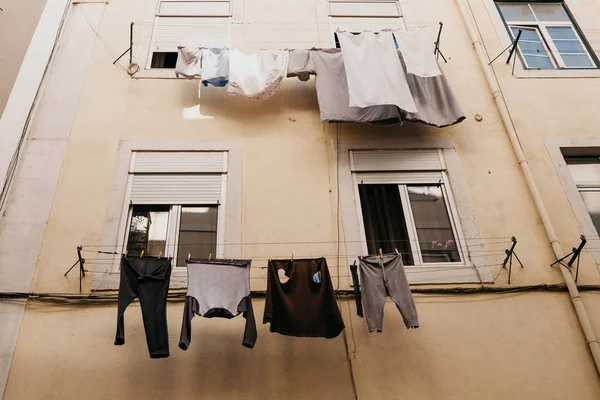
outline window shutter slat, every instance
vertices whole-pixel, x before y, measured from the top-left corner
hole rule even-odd
[[[444,169],[438,151],[434,149],[430,150],[387,150],[365,151],[352,151],[352,158],[353,160],[352,167],[352,172],[371,171],[440,171]]]
[[[227,167],[226,152],[136,152],[133,168],[131,172],[136,173],[227,173]]]
[[[183,175],[170,174],[166,175],[134,175],[133,180],[130,199],[132,205],[133,204],[191,205],[192,204],[199,205],[220,204],[222,191],[223,175],[219,174],[207,175]]]
[[[153,51],[168,52],[177,52],[177,46],[199,47],[197,46],[228,46],[230,43],[230,30],[229,17],[158,17],[154,29],[152,44]]]
[[[439,184],[442,180],[442,172],[363,172],[361,173],[356,173],[356,179],[358,184]]]

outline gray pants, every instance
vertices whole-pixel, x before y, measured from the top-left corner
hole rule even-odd
[[[382,331],[384,308],[388,292],[400,312],[407,328],[415,328],[419,327],[417,312],[404,269],[401,256],[397,255],[379,255],[359,258],[360,266],[360,280],[363,304],[369,332]]]

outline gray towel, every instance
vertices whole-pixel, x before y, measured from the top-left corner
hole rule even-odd
[[[310,50],[312,65],[316,74],[316,87],[321,121],[358,122],[370,122],[393,119],[400,119],[400,114],[398,108],[390,105],[374,106],[363,108],[349,106],[349,97],[348,86],[341,49]]]
[[[448,82],[442,72],[442,75],[427,77],[423,77],[407,73],[406,78],[418,111],[417,113],[410,113],[402,111],[403,119],[408,122],[419,122],[438,127],[443,127],[459,123],[465,119],[464,113]],[[398,52],[405,72],[406,68],[402,55]]]

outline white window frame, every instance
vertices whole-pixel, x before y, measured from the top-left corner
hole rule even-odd
[[[431,158],[427,157],[425,162],[418,161],[407,163],[404,158],[392,170],[400,169],[406,172],[415,171],[436,171],[436,179],[430,183],[439,184],[441,179],[445,184],[447,196],[445,200],[450,207],[451,213],[450,218],[459,223],[455,225],[458,233],[456,240],[461,246],[461,264],[445,264],[436,266],[431,264],[407,267],[406,271],[409,284],[448,284],[471,283],[489,283],[494,281],[491,265],[495,262],[481,249],[485,246],[482,240],[477,226],[474,208],[471,202],[467,183],[458,154],[451,140],[439,138],[420,138],[412,136],[404,137],[374,137],[368,141],[345,139],[333,143],[338,167],[339,197],[342,226],[345,243],[345,260],[350,266],[361,254],[366,256],[364,226],[361,226],[362,212],[360,204],[357,200],[357,183],[352,172],[363,170],[370,175],[369,164],[356,164],[352,157],[352,151],[372,150],[399,151],[410,150],[436,152],[443,155],[442,159],[433,163]],[[412,178],[410,184],[417,184],[416,180]],[[379,176],[367,179],[375,179],[379,182]],[[365,182],[368,175],[362,175]],[[442,161],[443,168],[438,167]],[[473,252],[468,251],[473,246]]]
[[[159,52],[155,47],[154,41],[157,34],[157,27],[159,26],[161,18],[203,18],[222,19],[224,24],[227,24],[228,34],[228,39],[220,45],[225,46],[231,46],[231,25],[233,13],[233,0],[157,0],[153,21],[152,33],[148,47],[148,53],[146,58],[145,69],[151,73],[154,72],[159,75],[166,73],[174,75],[173,69],[169,68],[151,68],[153,56],[154,52]],[[224,3],[229,3],[229,12],[226,14],[213,13],[215,14],[181,14],[175,15],[161,14],[161,2],[207,2],[211,3],[215,2]],[[180,45],[175,43],[174,42],[173,46]],[[198,43],[199,46],[206,43]]]
[[[120,142],[116,163],[108,195],[99,248],[116,253],[112,256],[105,255],[98,257],[105,261],[97,266],[93,274],[92,289],[117,289],[119,285],[119,270],[121,254],[124,249],[126,230],[129,226],[129,210],[132,185],[131,174],[131,159],[134,152],[212,152],[226,153],[226,171],[220,170],[211,164],[213,173],[226,172],[226,178],[221,187],[221,196],[218,219],[218,243],[220,244],[217,256],[225,258],[242,258],[242,189],[243,147],[241,141],[170,141],[126,140]],[[187,284],[187,276],[184,268],[174,268],[170,284],[170,288],[185,288]]]
[[[196,204],[161,204],[169,207],[169,218],[167,226],[167,236],[165,246],[163,253],[164,257],[173,257],[173,267],[186,267],[184,265],[180,266],[176,264],[178,247],[180,220],[181,222],[181,211],[182,207],[191,206],[217,206],[217,233],[216,254],[212,254],[214,258],[225,258],[225,224],[226,206],[227,172],[222,173],[221,200],[216,204],[203,204],[200,202]],[[133,183],[133,178],[137,173],[133,172],[137,152],[133,152],[131,159],[127,182],[127,193],[124,205],[122,219],[125,222],[120,231],[119,237],[122,238],[119,244],[120,248],[124,249],[127,247],[133,208],[130,199]],[[175,268],[173,272],[176,275],[186,274],[186,271],[179,268]],[[223,152],[225,165],[227,165],[228,156],[227,152]],[[193,255],[201,258],[210,256],[209,255]],[[169,176],[169,173],[161,173],[161,175]],[[207,173],[198,173],[192,175],[202,175]]]
[[[517,39],[512,31],[511,27],[518,28],[535,30],[542,42],[555,68],[569,70],[579,70],[598,69],[597,63],[587,46],[583,41],[580,32],[575,25],[572,17],[562,2],[544,3],[508,2],[497,2],[500,4],[512,4],[527,5],[536,21],[529,21],[509,20],[504,17],[500,8],[498,7],[499,12],[507,27],[508,32],[512,40]],[[591,67],[567,67],[563,59],[547,29],[549,27],[567,27],[571,28],[592,65]],[[541,4],[553,4],[562,7],[570,21],[549,21],[539,20],[532,7],[532,4],[536,5]],[[529,67],[523,54],[519,46],[517,46],[518,53],[524,65],[529,69],[539,69]]]
[[[414,265],[405,268],[419,267],[454,266],[470,266],[467,256],[468,252],[465,238],[452,193],[443,157],[441,150],[437,150],[439,155],[443,170],[440,171],[441,175],[440,179],[424,179],[417,182],[406,182],[393,177],[394,174],[389,174],[383,171],[381,172],[374,171],[372,172],[382,177],[378,179],[378,184],[393,184],[398,186],[404,216],[410,242]],[[408,193],[407,186],[410,185],[424,186],[439,185],[442,191],[444,201],[461,261],[459,262],[437,263],[424,263]],[[366,234],[359,192],[358,174],[353,171],[352,176],[357,217],[359,224],[362,249],[364,255],[368,255],[368,250]],[[413,173],[417,174],[421,171],[412,171]]]
[[[549,138],[544,141],[551,161],[557,173],[557,176],[565,192],[566,197],[571,213],[562,214],[562,225],[567,226],[579,225],[581,231],[578,230],[570,235],[563,238],[562,243],[579,243],[581,233],[589,240],[598,241],[600,237],[593,222],[586,205],[580,193],[580,189],[576,184],[569,166],[566,162],[565,157],[565,153],[571,153],[568,155],[595,155],[600,154],[600,138],[596,137],[576,137],[554,138]],[[596,269],[600,272],[600,251],[589,251],[594,260]],[[574,218],[565,216],[571,214]]]

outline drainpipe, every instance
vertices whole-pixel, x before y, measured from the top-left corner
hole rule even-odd
[[[557,259],[563,258],[564,254],[538,187],[533,177],[530,167],[519,142],[517,134],[512,122],[508,108],[505,103],[498,83],[487,58],[480,38],[474,27],[476,23],[465,2],[469,0],[456,0],[459,7],[470,37],[482,67],[503,123],[524,176],[529,190],[532,196],[555,255]],[[582,329],[591,352],[597,369],[600,374],[600,345],[592,326],[585,306],[569,269],[559,263],[559,267],[566,285]]]

